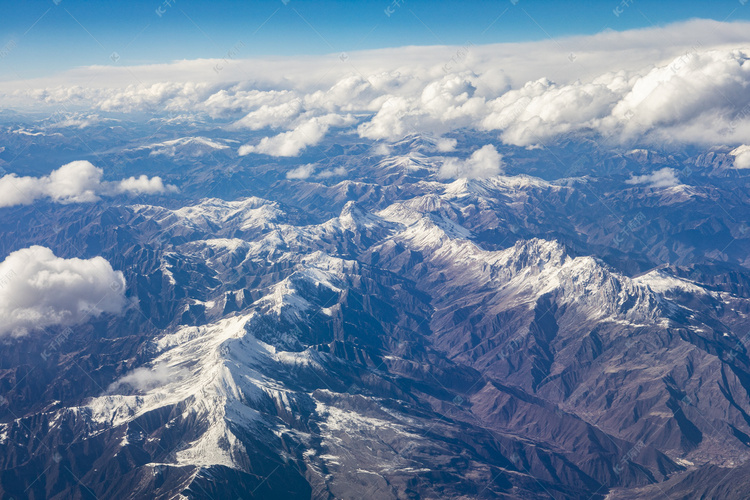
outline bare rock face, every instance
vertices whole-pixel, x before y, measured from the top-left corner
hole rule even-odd
[[[130,306],[120,315],[102,315],[78,326],[50,351],[58,327],[4,339],[0,354],[0,490],[4,498],[343,498],[410,499],[424,498],[627,499],[659,497],[743,499],[750,486],[747,459],[750,455],[750,282],[746,198],[726,179],[720,158],[709,151],[687,161],[704,180],[703,188],[649,190],[623,184],[623,173],[634,164],[662,167],[684,161],[647,151],[597,160],[586,178],[562,171],[542,179],[544,158],[522,149],[507,152],[526,170],[488,179],[437,180],[438,159],[429,156],[430,144],[414,138],[393,145],[394,156],[375,162],[364,147],[348,150],[349,180],[322,182],[287,180],[268,165],[244,167],[228,154],[224,160],[245,187],[190,164],[203,156],[202,142],[170,142],[170,161],[185,165],[179,198],[145,203],[127,198],[57,207],[48,226],[32,223],[38,215],[32,207],[2,208],[0,252],[42,243],[65,257],[101,255],[125,275]],[[132,148],[120,153],[135,160],[141,153]]]

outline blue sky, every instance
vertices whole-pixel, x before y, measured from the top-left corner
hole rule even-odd
[[[6,80],[42,76],[83,65],[132,65],[201,58],[244,57],[333,53],[407,45],[472,44],[537,40],[577,34],[591,34],[607,29],[621,30],[659,25],[692,18],[707,18],[722,21],[750,19],[750,2],[743,5],[740,0],[700,1],[669,0],[595,1],[512,0],[460,2],[411,0],[319,1],[301,0],[247,1],[135,0],[124,2],[89,2],[81,0],[35,0],[5,3],[0,20],[0,79]]]

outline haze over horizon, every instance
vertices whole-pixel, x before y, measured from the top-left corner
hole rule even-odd
[[[561,2],[549,0],[512,0],[496,2],[404,1],[367,0],[362,2],[289,0],[246,2],[179,1],[175,0],[91,3],[80,0],[34,0],[10,3],[4,7],[0,28],[0,80],[36,78],[78,67],[94,65],[123,66],[166,63],[186,59],[223,59],[229,54],[235,59],[274,56],[307,56],[417,45],[482,45],[494,43],[540,41],[578,35],[593,35],[607,30],[622,31],[641,28],[653,28],[691,19],[709,19],[721,22],[750,20],[750,6],[741,0],[722,0],[717,2],[647,1],[595,1]]]

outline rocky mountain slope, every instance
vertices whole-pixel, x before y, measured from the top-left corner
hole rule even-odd
[[[76,326],[59,341],[63,327],[3,338],[0,353],[0,489],[4,498],[592,498],[743,498],[750,443],[750,360],[747,352],[750,304],[746,191],[733,189],[746,178],[729,178],[718,152],[676,159],[643,151],[604,155],[589,149],[585,166],[568,159],[580,154],[568,144],[556,145],[560,161],[540,174],[550,156],[521,149],[506,150],[507,173],[485,179],[443,179],[437,174],[440,161],[428,140],[416,136],[391,145],[392,154],[378,158],[366,144],[331,145],[321,170],[346,161],[346,177],[286,178],[283,164],[239,159],[228,150],[232,140],[198,135],[179,139],[155,138],[147,148],[127,144],[109,153],[126,170],[145,161],[181,189],[174,197],[121,197],[90,204],[19,206],[2,209],[0,249],[4,255],[32,244],[46,245],[64,258],[102,256],[124,274],[130,306],[120,315],[102,315]],[[692,169],[679,186],[656,188],[627,184],[628,174],[664,164]]]

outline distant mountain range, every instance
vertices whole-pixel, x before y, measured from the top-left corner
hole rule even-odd
[[[104,180],[156,175],[179,191],[117,193],[89,202],[59,203],[52,199],[0,208],[0,258],[38,244],[64,259],[103,258],[124,276],[127,305],[120,314],[96,313],[89,320],[0,336],[0,490],[3,498],[290,498],[339,499],[522,498],[527,499],[746,498],[750,483],[750,211],[748,175],[734,167],[730,148],[657,150],[607,148],[581,134],[538,148],[506,146],[479,132],[456,132],[457,151],[441,151],[436,137],[413,134],[397,142],[375,142],[337,133],[295,158],[237,154],[248,135],[210,123],[102,121],[82,129],[51,130],[30,119],[7,113],[2,121],[0,163],[6,175],[43,177],[71,160],[87,160],[104,171]],[[502,174],[453,179],[440,172],[447,158],[466,158],[487,143],[496,147],[503,160]]]

